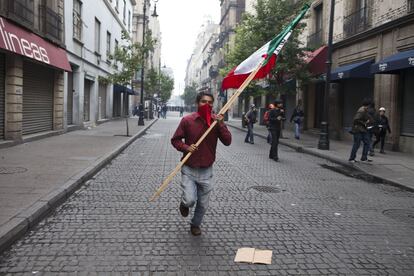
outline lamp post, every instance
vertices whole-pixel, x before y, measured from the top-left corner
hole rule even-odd
[[[142,60],[141,75],[141,80],[140,97],[140,101],[139,116],[138,125],[140,126],[144,126],[144,90],[145,64],[146,60],[145,55],[146,55],[144,51],[143,52]],[[142,41],[142,45],[145,45],[146,25],[146,14],[147,8],[146,10],[147,2],[148,0],[144,0],[143,3],[143,24]],[[154,11],[152,15],[154,17],[158,17],[158,15],[156,11],[156,4],[159,0],[156,0],[155,3]]]
[[[333,33],[334,22],[335,0],[331,0],[330,3],[329,31],[328,36],[328,51],[326,65],[327,70],[326,71],[325,91],[324,95],[323,116],[323,120],[320,127],[320,135],[318,145],[318,149],[325,150],[329,150],[329,135],[328,114],[329,110],[328,109],[329,97],[331,77],[332,55]]]

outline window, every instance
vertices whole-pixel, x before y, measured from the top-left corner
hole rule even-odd
[[[73,3],[73,37],[78,40],[81,41],[82,39],[82,2],[79,0],[74,0]]]
[[[111,33],[109,32],[107,32],[106,43],[106,52],[107,60],[109,60],[109,56],[111,55]]]
[[[118,49],[119,45],[119,43],[117,39],[115,39],[115,51]],[[117,67],[117,63],[115,60],[115,64],[114,65],[116,69]]]
[[[123,3],[124,4],[123,9],[123,21],[125,25],[126,22],[126,0],[124,0]]]
[[[131,31],[131,11],[128,11],[128,31],[132,32]]]
[[[95,53],[99,54],[100,52],[100,47],[101,42],[100,44],[101,37],[100,35],[101,31],[101,25],[100,21],[96,18],[95,19]]]
[[[320,32],[322,29],[323,24],[322,9],[322,4],[318,5],[320,6],[315,7],[315,33],[318,32]]]

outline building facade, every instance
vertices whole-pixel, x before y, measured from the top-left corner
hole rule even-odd
[[[65,0],[66,47],[72,72],[67,73],[65,80],[65,93],[64,97],[65,107],[65,122],[68,127],[75,126],[79,127],[92,126],[99,122],[129,114],[130,110],[129,106],[131,89],[114,84],[107,84],[103,79],[115,71],[113,67],[114,62],[111,58],[116,48],[124,43],[122,39],[122,32],[132,35],[132,16],[135,0],[92,0],[88,1],[74,0]],[[120,69],[122,64],[118,64]]]
[[[146,6],[146,13],[145,17],[146,21],[146,32],[150,32],[153,40],[155,42],[153,51],[150,52],[146,60],[145,70],[147,74],[149,69],[152,69],[159,73],[161,69],[161,35],[160,24],[156,8],[156,4],[153,6],[149,0],[137,0],[137,4],[134,8],[133,15],[133,28],[132,37],[134,42],[138,43],[142,43],[143,35],[144,11],[144,2]],[[150,106],[155,105],[155,101],[152,101],[155,93],[148,91],[146,91],[144,86],[144,105],[147,109]],[[140,70],[137,70],[135,81],[138,90],[141,83],[141,74]],[[132,102],[133,106],[139,106],[141,95],[135,95]],[[153,106],[153,109],[157,107]]]
[[[24,137],[42,134],[52,131],[63,131],[64,125],[64,71],[71,71],[64,48],[64,1],[17,0],[13,1],[0,1],[0,141],[9,140],[17,142],[22,141]]]
[[[350,139],[349,129],[352,125],[353,116],[364,98],[373,98],[376,108],[385,107],[390,120],[392,132],[388,137],[388,145],[391,149],[414,153],[414,98],[412,93],[414,84],[414,1],[408,0],[385,1],[381,0],[360,0],[346,1],[335,1],[335,10],[332,79],[333,83],[329,93],[329,114],[330,134],[333,139]],[[311,15],[308,19],[307,31],[308,35],[306,43],[315,49],[326,44],[329,11],[329,1],[313,1]],[[321,118],[322,103],[318,100],[324,96],[323,77],[300,93],[299,97],[305,102],[306,116],[306,125],[308,129],[317,128]]]

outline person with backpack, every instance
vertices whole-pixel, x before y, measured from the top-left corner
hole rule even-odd
[[[304,111],[303,111],[301,102],[300,101],[294,110],[290,119],[291,124],[293,121],[295,125],[295,138],[299,140],[300,138],[300,127],[303,121],[304,117]]]
[[[368,113],[368,109],[371,103],[369,100],[364,100],[361,107],[358,110],[354,117],[353,122],[351,133],[353,136],[353,145],[349,159],[349,162],[353,162],[353,163],[357,162],[356,159],[356,155],[362,141],[363,143],[363,150],[361,158],[361,161],[366,162],[371,162],[373,161],[367,158],[370,146],[369,143],[369,136],[367,127],[370,123],[371,118],[372,119]]]
[[[381,142],[380,146],[380,153],[385,154],[384,148],[385,140],[387,132],[391,133],[391,131],[388,118],[385,115],[386,109],[382,106],[379,110],[379,116],[376,127],[378,128],[375,134],[376,136],[376,140],[373,144],[372,147],[372,151],[374,151],[376,145],[380,142]]]
[[[278,152],[278,147],[280,135],[282,127],[282,122],[285,118],[285,114],[283,109],[282,108],[282,103],[280,100],[276,100],[274,104],[275,107],[269,112],[269,129],[271,133],[272,138],[272,142],[269,154],[269,158],[274,160],[275,162],[279,161]]]
[[[274,104],[269,104],[268,109],[265,113],[264,116],[263,121],[265,125],[268,130],[267,141],[267,143],[271,144],[272,139],[271,138],[271,133],[269,127],[269,114],[271,110],[275,108]]]
[[[256,108],[254,104],[253,103],[250,107],[250,109],[245,115],[245,120],[247,125],[248,131],[245,138],[245,143],[255,144],[254,143],[254,139],[253,126],[257,121],[257,112]]]

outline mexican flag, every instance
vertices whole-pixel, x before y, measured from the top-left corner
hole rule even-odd
[[[222,91],[231,88],[239,88],[247,77],[257,68],[260,62],[265,59],[261,67],[253,79],[261,79],[267,76],[276,63],[277,57],[283,47],[292,33],[293,30],[304,16],[309,8],[309,5],[306,4],[302,9],[300,13],[283,31],[270,41],[264,45],[236,67],[231,70],[223,80],[222,85]]]

